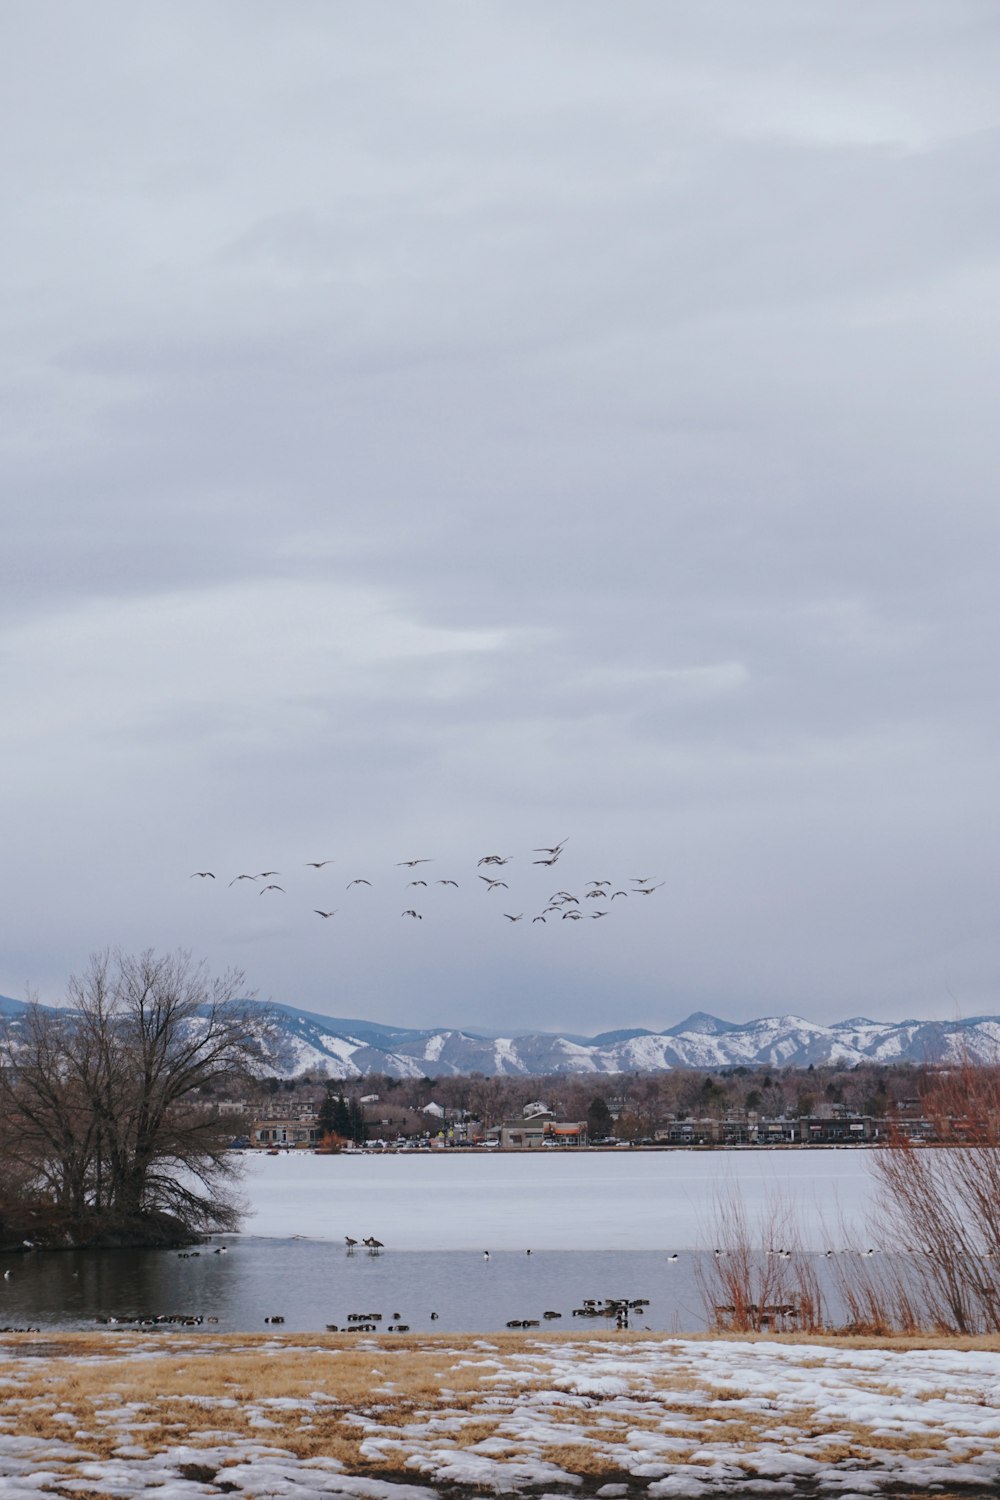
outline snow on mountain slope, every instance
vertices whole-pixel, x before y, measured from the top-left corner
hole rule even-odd
[[[494,1035],[447,1028],[420,1030],[332,1017],[286,1005],[267,1005],[267,1009],[280,1041],[274,1071],[286,1078],[306,1071],[344,1079],[378,1073],[396,1077],[449,1076],[472,1073],[535,1076],[550,1074],[658,1072],[682,1068],[770,1067],[833,1064],[847,1067],[863,1061],[931,1063],[1000,1063],[1000,1016],[977,1016],[949,1021],[912,1019],[879,1022],[859,1015],[827,1026],[796,1015],[768,1016],[737,1024],[698,1012],[661,1031],[622,1028],[589,1038],[540,1032]],[[0,1018],[15,1036],[23,1021],[24,1003],[0,999]]]

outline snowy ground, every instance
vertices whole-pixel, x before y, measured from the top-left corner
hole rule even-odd
[[[803,1248],[820,1249],[843,1243],[846,1236],[867,1237],[864,1222],[871,1195],[868,1150],[855,1148],[838,1150],[768,1150],[494,1154],[480,1153],[315,1156],[309,1153],[247,1154],[244,1193],[252,1211],[245,1224],[248,1234],[283,1238],[295,1235],[334,1239],[373,1234],[395,1250],[483,1249],[502,1250],[692,1249],[715,1243],[715,1209],[718,1198],[737,1190],[751,1219],[779,1199],[794,1210]]]
[[[845,1499],[882,1494],[997,1492],[1000,1481],[1000,1355],[995,1348],[895,1348],[637,1337],[536,1338],[255,1340],[110,1335],[69,1337],[57,1347],[15,1339],[0,1351],[0,1490],[6,1500],[39,1496],[131,1497],[155,1488],[159,1500],[226,1493],[256,1499],[352,1496],[362,1500],[429,1500],[481,1492],[614,1497],[822,1495]]]

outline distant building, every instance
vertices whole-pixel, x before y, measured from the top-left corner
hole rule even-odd
[[[548,1110],[544,1115],[535,1115],[514,1121],[504,1122],[499,1131],[499,1149],[523,1150],[541,1148],[578,1148],[588,1145],[586,1121],[556,1123]]]
[[[307,1147],[318,1144],[321,1134],[316,1115],[302,1117],[276,1116],[254,1120],[249,1137],[253,1145],[264,1147]]]

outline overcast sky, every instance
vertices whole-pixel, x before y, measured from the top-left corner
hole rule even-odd
[[[1000,11],[993,0],[669,0],[381,3],[14,3],[5,6],[0,54],[2,547],[0,554],[0,993],[55,1000],[95,947],[187,947],[217,968],[238,964],[261,997],[400,1024],[589,1030],[674,1023],[696,1007],[737,1019],[789,1011],[816,1019],[1000,1013],[998,766],[1000,157]],[[604,920],[531,922],[560,887]],[[586,900],[589,879],[632,891],[635,876],[665,882],[651,897]],[[505,855],[508,889],[486,892],[476,860]],[[533,867],[534,847],[565,841],[558,868]],[[274,869],[283,892],[230,879]]]

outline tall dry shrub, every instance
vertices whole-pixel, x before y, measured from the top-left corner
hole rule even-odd
[[[768,1199],[757,1216],[751,1216],[739,1194],[733,1190],[716,1195],[711,1228],[713,1250],[698,1261],[696,1275],[707,1320],[722,1331],[741,1332],[783,1329],[818,1331],[824,1326],[823,1296],[812,1258],[802,1252],[792,1204],[781,1198]]]
[[[878,1191],[877,1219],[882,1249],[893,1253],[908,1268],[903,1279],[920,1324],[950,1333],[1000,1332],[1000,1068],[964,1063],[933,1076],[921,1102],[939,1143],[933,1147],[914,1142],[898,1127],[871,1160]]]

